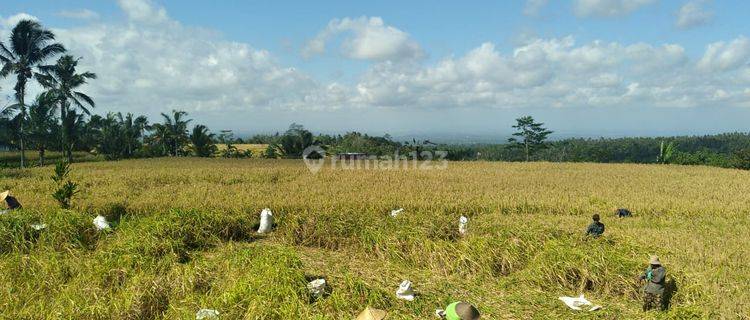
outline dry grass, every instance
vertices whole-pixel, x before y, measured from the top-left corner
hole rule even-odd
[[[0,217],[0,310],[16,318],[190,318],[199,308],[215,308],[231,319],[350,319],[367,304],[390,311],[389,319],[431,318],[433,310],[459,298],[475,303],[488,319],[565,318],[743,318],[750,314],[749,276],[750,254],[746,240],[750,230],[750,172],[702,167],[609,164],[495,163],[450,163],[447,170],[347,170],[327,168],[313,176],[299,160],[152,159],[76,164],[71,177],[83,186],[73,211],[58,211],[51,196],[50,167],[24,171],[4,170],[0,186],[13,189],[27,209]],[[651,253],[660,255],[677,287],[669,313],[641,313],[637,282],[633,279]],[[555,298],[582,292],[606,309],[595,314],[576,314],[569,311]],[[310,304],[305,293],[306,277],[325,276],[333,288],[330,297]],[[253,235],[252,228],[258,221],[258,213],[264,206],[274,209],[278,224],[276,231],[268,236]],[[608,232],[603,239],[592,240],[581,237],[592,213],[603,213]],[[411,279],[421,296],[411,303],[395,300],[394,291],[402,279]],[[117,222],[112,232],[104,234],[92,231],[91,220],[99,212]],[[456,231],[460,214],[470,216],[469,236],[461,238]],[[632,219],[615,219],[610,212],[616,207],[627,207],[636,213]],[[34,232],[28,225],[42,220],[51,226],[42,232]],[[402,206],[406,211],[394,220],[387,212]]]

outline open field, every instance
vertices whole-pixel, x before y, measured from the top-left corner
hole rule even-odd
[[[252,158],[261,158],[265,152],[269,144],[233,144],[233,146],[237,148],[238,151],[243,151],[248,150],[252,151]],[[220,152],[226,149],[226,144],[216,144],[218,151]],[[220,154],[217,154],[215,156],[219,158]]]
[[[12,189],[27,209],[0,216],[0,305],[3,317],[26,319],[191,319],[200,308],[218,309],[224,319],[351,319],[367,305],[390,311],[387,319],[432,319],[434,310],[457,298],[474,303],[487,319],[618,318],[747,318],[750,313],[750,245],[750,172],[704,167],[609,164],[586,164],[451,162],[446,170],[349,170],[325,168],[315,176],[299,160],[153,159],[74,164],[72,178],[83,187],[71,211],[57,210],[52,197],[51,168],[1,171],[0,187]],[[669,313],[641,313],[636,276],[642,271],[649,254],[660,254],[676,289]],[[556,297],[582,293],[605,309],[596,313],[572,313]],[[329,297],[309,304],[305,278],[324,276],[333,287]],[[261,208],[272,208],[278,224],[273,234],[260,236],[253,233]],[[581,236],[593,213],[602,213],[608,231],[602,239],[587,239]],[[412,281],[419,295],[414,302],[398,301],[393,293],[404,278]],[[91,221],[98,212],[117,222],[111,232],[95,233]],[[468,236],[458,235],[457,222],[461,213],[470,217]],[[634,210],[633,218],[615,219],[610,212],[617,206]],[[406,211],[393,220],[387,213],[402,206]],[[50,226],[35,232],[29,225],[42,221]]]

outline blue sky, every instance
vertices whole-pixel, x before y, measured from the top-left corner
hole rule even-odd
[[[529,113],[565,136],[695,134],[747,130],[750,113],[750,27],[745,13],[750,11],[750,1],[679,0],[459,1],[224,1],[131,0],[127,1],[5,1],[0,10],[0,35],[5,39],[13,22],[23,17],[37,19],[55,32],[72,53],[83,57],[82,66],[101,77],[88,88],[99,103],[98,112],[118,111],[148,114],[153,120],[159,113],[175,108],[186,109],[196,120],[212,127],[250,133],[281,130],[293,121],[316,130],[334,132],[349,130],[402,134],[499,135],[507,133],[514,118]],[[4,95],[12,85],[0,81]]]

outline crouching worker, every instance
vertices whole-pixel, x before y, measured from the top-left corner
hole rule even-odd
[[[586,235],[589,235],[595,238],[597,238],[603,234],[605,230],[605,226],[604,224],[600,222],[600,218],[599,214],[594,214],[592,217],[593,222],[589,225],[586,231]]]
[[[21,204],[18,201],[15,197],[11,196],[11,195],[9,190],[4,192],[0,193],[0,201],[4,202],[5,205],[7,209],[4,209],[0,210],[0,213],[5,213],[10,210],[14,210],[22,208]]]
[[[436,315],[442,319],[449,320],[476,320],[480,319],[480,315],[478,310],[472,305],[468,303],[462,302],[454,302],[447,306],[445,310],[437,310]]]
[[[643,311],[651,310],[657,307],[663,310],[663,297],[665,286],[666,271],[657,256],[652,256],[649,262],[650,265],[640,277],[641,280],[646,282],[644,289]]]

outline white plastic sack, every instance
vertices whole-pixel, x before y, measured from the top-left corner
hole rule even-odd
[[[467,230],[468,218],[462,215],[459,219],[459,232],[461,235],[465,235],[467,232]]]
[[[32,224],[31,226],[33,230],[39,231],[44,229],[48,226],[46,224],[42,223],[38,223],[36,224]]]
[[[409,301],[413,301],[415,297],[414,294],[411,281],[405,280],[399,285],[399,287],[396,292],[396,296],[400,299]]]
[[[390,211],[392,212],[389,214],[394,218],[398,216],[398,215],[404,211],[404,209],[402,208],[399,209]]]
[[[316,299],[321,297],[324,295],[327,285],[326,280],[324,279],[317,279],[308,283],[307,287],[312,297]]]
[[[196,314],[196,318],[197,320],[208,319],[217,319],[220,313],[216,310],[210,309],[200,309]]]
[[[593,306],[587,311],[594,311],[599,310],[603,307],[598,305],[595,306],[589,301],[585,298],[583,294],[578,297],[558,297],[562,302],[571,309],[579,311],[585,306]]]
[[[108,229],[111,227],[110,226],[105,217],[98,214],[96,218],[94,218],[93,223],[95,225],[96,229],[101,231],[102,230]]]
[[[3,215],[9,212],[9,210],[5,209],[4,210],[0,210],[0,215]]]
[[[270,209],[266,208],[264,209],[263,209],[260,215],[260,225],[257,233],[262,233],[260,234],[271,232],[274,221],[273,215]]]

